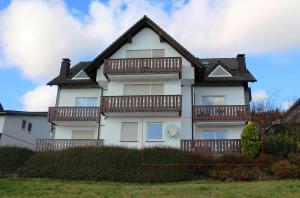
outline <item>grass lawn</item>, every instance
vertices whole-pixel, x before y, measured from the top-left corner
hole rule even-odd
[[[66,198],[71,197],[149,197],[181,197],[248,197],[285,197],[300,197],[300,180],[274,180],[251,182],[231,182],[209,181],[203,180],[188,182],[161,184],[135,184],[123,183],[101,182],[70,181],[43,179],[29,179],[3,178],[0,181],[0,197],[62,197]]]

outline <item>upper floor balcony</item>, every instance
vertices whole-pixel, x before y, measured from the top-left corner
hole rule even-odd
[[[244,121],[249,119],[250,117],[250,106],[248,105],[208,105],[204,106],[200,105],[197,105],[193,106],[193,120],[196,121]]]
[[[104,59],[104,76],[108,79],[117,78],[123,78],[127,75],[131,75],[136,75],[155,74],[160,75],[165,78],[181,78],[182,61],[182,57],[160,57],[158,58],[137,58],[115,59]]]
[[[138,96],[103,96],[101,99],[101,112],[106,113],[125,113],[146,112],[174,112],[181,113],[181,108],[182,104],[181,95],[142,95]]]
[[[48,114],[48,119],[49,121],[54,123],[58,123],[62,121],[66,122],[67,121],[71,121],[90,122],[98,122],[100,114],[100,108],[98,107],[49,107]]]

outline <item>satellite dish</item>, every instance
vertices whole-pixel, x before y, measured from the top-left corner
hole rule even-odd
[[[178,129],[177,126],[173,125],[168,125],[165,130],[168,135],[168,136],[173,137],[178,133]]]

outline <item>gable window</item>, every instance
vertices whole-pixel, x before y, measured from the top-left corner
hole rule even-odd
[[[218,65],[209,75],[208,77],[232,77],[232,75],[225,69],[220,65]]]
[[[225,105],[225,96],[202,96],[202,105]]]
[[[32,131],[32,123],[29,122],[28,124],[28,128],[27,129],[29,133]]]
[[[93,107],[97,106],[98,102],[98,98],[96,97],[77,97],[75,100],[75,106],[78,107]]]
[[[157,122],[158,123],[154,122],[150,122],[148,123],[147,124],[147,141],[162,141],[163,139],[163,123]]]
[[[23,129],[25,130],[26,126],[26,120],[22,120],[22,126],[21,124],[22,128]]]
[[[89,79],[89,78],[86,73],[82,70],[80,72],[73,77],[73,79]]]
[[[228,138],[228,134],[226,130],[205,130],[201,132],[200,133],[200,139],[205,140],[211,140],[226,139]]]
[[[120,140],[123,141],[134,141],[134,142],[138,141],[138,122],[122,122],[121,125],[121,136]]]
[[[124,87],[124,95],[164,95],[164,85],[162,84],[125,84]]]
[[[163,57],[165,56],[165,52],[164,49],[146,49],[144,50],[126,50],[126,58],[144,58],[159,57]]]

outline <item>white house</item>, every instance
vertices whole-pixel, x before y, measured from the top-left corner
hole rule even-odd
[[[90,145],[93,138],[95,142],[107,145],[114,145],[133,146],[139,148],[149,146],[168,146],[180,148],[203,147],[209,141],[221,140],[222,145],[229,139],[236,142],[230,144],[239,144],[240,135],[245,124],[250,117],[249,103],[251,99],[251,93],[248,83],[257,81],[246,68],[245,57],[242,53],[233,58],[198,58],[194,56],[150,19],[145,15],[92,61],[79,63],[70,68],[70,59],[63,59],[59,76],[48,83],[48,85],[58,85],[56,107],[49,107],[49,121],[55,125],[54,139],[67,142],[76,141],[73,139],[88,139]]]
[[[32,149],[36,149],[36,139],[49,139],[51,131],[51,124],[47,120],[47,112],[32,112],[22,111],[4,110],[0,103],[0,146],[11,146],[26,147]]]

